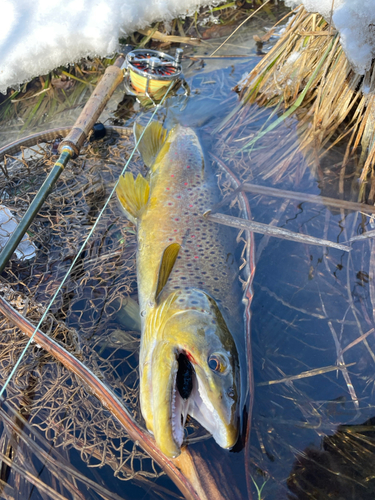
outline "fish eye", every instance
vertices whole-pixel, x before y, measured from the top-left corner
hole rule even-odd
[[[211,370],[219,373],[223,373],[226,370],[227,366],[226,360],[220,354],[214,353],[215,354],[211,354],[208,358],[208,365]]]

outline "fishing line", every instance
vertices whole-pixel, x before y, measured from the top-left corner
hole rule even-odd
[[[20,363],[25,355],[28,348],[32,342],[38,330],[45,318],[49,310],[57,296],[80,256],[84,248],[95,230],[98,223],[115,191],[119,181],[117,179],[110,194],[91,229],[88,235],[81,246],[77,254],[53,296],[35,329],[28,341],[15,365],[0,391],[0,400],[4,392],[12,378],[17,370]],[[120,175],[123,176],[146,130],[152,121],[156,113],[163,103],[175,82],[172,81],[162,99],[155,109],[143,130],[130,155]]]

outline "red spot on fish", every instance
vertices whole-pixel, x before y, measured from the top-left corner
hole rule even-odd
[[[179,218],[175,218],[175,221],[179,221],[180,219]]]
[[[166,190],[170,190],[169,186],[168,188],[167,186]]]
[[[171,177],[174,177],[174,174],[171,174]]]
[[[195,359],[191,353],[187,352],[186,353],[185,352],[186,356],[191,363],[196,364],[197,364]]]
[[[189,184],[187,183],[186,181],[184,184],[185,186]]]
[[[195,235],[190,236],[193,238],[195,238]]]
[[[187,168],[190,168],[190,165],[188,165]]]
[[[200,257],[198,256],[194,256],[195,259],[198,259]]]
[[[177,232],[177,229],[174,229],[174,232]]]
[[[182,196],[177,196],[178,199],[182,198],[180,197]]]
[[[169,206],[173,205],[171,204],[173,203],[168,203]]]

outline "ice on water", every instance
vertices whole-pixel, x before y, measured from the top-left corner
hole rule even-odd
[[[61,65],[74,62],[85,56],[105,56],[113,54],[119,47],[118,42],[119,37],[126,36],[138,28],[144,28],[154,21],[171,20],[176,17],[194,13],[200,6],[219,4],[214,0],[32,0],[0,0],[1,19],[0,40],[0,92],[5,92],[8,86],[16,86],[29,80],[34,77],[48,72]]]
[[[375,57],[375,0],[335,0],[332,18],[332,22],[340,34],[340,41],[348,59],[357,73],[363,74],[370,68],[372,59]],[[331,17],[332,0],[285,0],[286,5],[293,8],[302,3],[309,12],[319,12],[328,22]]]

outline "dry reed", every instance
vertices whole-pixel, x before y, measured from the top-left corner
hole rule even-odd
[[[314,173],[321,178],[321,164],[330,149],[339,144],[345,144],[346,150],[341,169],[340,195],[343,190],[343,180],[346,175],[349,161],[356,155],[356,172],[362,182],[358,201],[364,201],[367,195],[370,203],[375,202],[375,186],[373,169],[375,162],[374,122],[375,118],[375,65],[363,76],[357,75],[352,69],[340,44],[339,36],[320,15],[308,13],[301,7],[281,35],[279,40],[271,50],[236,88],[240,95],[241,103],[222,125],[231,128],[240,126],[247,121],[250,107],[242,105],[255,103],[260,107],[269,107],[276,106],[276,111],[280,116],[255,134],[250,141],[243,141],[240,145],[242,151],[249,151],[265,135],[269,136],[272,131],[289,117],[298,118],[297,130],[299,138],[299,150],[303,153]]]

